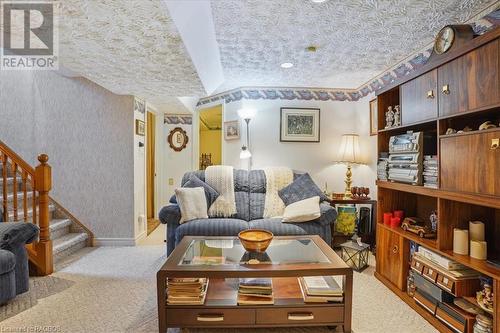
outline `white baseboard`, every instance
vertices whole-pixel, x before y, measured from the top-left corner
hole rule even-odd
[[[145,239],[147,236],[147,230],[144,231],[135,238],[135,244],[136,244],[143,239]]]
[[[94,245],[97,246],[136,246],[139,241],[147,237],[147,231],[144,231],[135,238],[94,238]]]
[[[137,241],[133,238],[95,238],[94,241],[95,246],[135,246]]]

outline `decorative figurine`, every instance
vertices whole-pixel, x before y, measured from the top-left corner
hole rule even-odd
[[[430,222],[427,222],[420,218],[416,217],[406,217],[402,223],[401,227],[404,231],[408,231],[416,234],[422,238],[436,238],[436,233],[432,229]]]
[[[388,110],[386,113],[386,124],[385,129],[393,127],[394,115],[394,113],[392,109],[392,106],[390,106],[389,105]]]
[[[431,227],[433,232],[436,232],[437,230],[437,225],[438,219],[437,212],[435,211],[433,211],[430,216]]]
[[[461,130],[457,131],[457,133],[461,133],[473,131],[472,130],[469,126],[467,126]]]
[[[483,123],[479,126],[479,130],[484,130],[498,127],[490,121],[487,121]]]
[[[398,127],[396,126],[401,126],[401,113],[400,106],[398,105],[395,106],[394,117],[394,122],[393,126]]]
[[[484,283],[482,291],[477,292],[477,302],[482,309],[489,313],[493,313],[493,297],[492,286],[488,283]]]

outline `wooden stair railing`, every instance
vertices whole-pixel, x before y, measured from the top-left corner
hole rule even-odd
[[[22,214],[22,221],[38,225],[40,229],[40,236],[38,241],[27,246],[29,257],[35,268],[37,275],[50,275],[53,271],[53,265],[52,244],[49,225],[50,221],[50,214],[49,207],[50,201],[49,194],[52,185],[51,168],[48,162],[49,157],[45,154],[38,155],[38,160],[40,164],[33,168],[0,140],[0,164],[2,168],[1,177],[1,185],[3,197],[1,204],[4,222],[17,222],[22,223],[19,218],[21,212]],[[12,201],[10,205],[8,195],[9,178],[11,179],[12,185]],[[31,211],[29,208],[29,197],[31,194]],[[18,190],[19,181],[20,182],[21,194],[19,195]],[[19,197],[20,195],[22,203],[19,205]]]

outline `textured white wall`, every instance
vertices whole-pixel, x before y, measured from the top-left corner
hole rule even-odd
[[[136,135],[135,130],[135,120],[141,120],[145,122],[145,129],[147,129],[146,125],[147,118],[145,113],[141,113],[135,110],[133,111],[134,118],[134,125],[132,130],[134,134],[133,148],[134,160],[134,237],[137,238],[144,237],[147,230],[146,207],[146,163],[147,141],[145,136]],[[145,145],[143,147],[139,147],[140,142]]]
[[[247,107],[257,109],[258,113],[250,123],[250,148],[253,155],[252,160],[252,168],[257,169],[268,166],[287,166],[295,169],[309,172],[322,190],[327,182],[329,191],[343,192],[344,187],[345,165],[334,164],[340,144],[341,135],[347,133],[356,133],[360,135],[361,150],[368,165],[353,165],[353,186],[369,186],[373,194],[375,190],[376,162],[376,142],[375,137],[369,137],[369,120],[368,101],[372,98],[366,97],[358,102],[285,101],[275,100],[234,102],[225,105],[224,112],[224,121],[228,121],[238,119],[237,110],[242,107]],[[304,107],[321,109],[321,143],[300,143],[280,142],[280,107]],[[245,139],[245,128],[242,121],[241,141],[224,141],[223,148],[223,164],[232,165],[239,168],[244,166],[239,158],[240,148]]]
[[[34,165],[38,154],[43,152],[49,155],[53,173],[53,190],[51,195],[93,231],[98,238],[134,238],[134,175],[133,128],[134,124],[133,105],[133,97],[116,95],[85,79],[77,78],[66,78],[49,71],[0,71],[0,139],[11,147],[30,163]]]

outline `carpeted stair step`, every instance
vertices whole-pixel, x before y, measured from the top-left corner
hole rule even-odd
[[[65,235],[70,233],[70,228],[73,222],[69,219],[53,219],[50,223],[50,236],[53,241],[56,239],[63,237]]]
[[[9,177],[5,180],[7,180],[7,192],[9,193],[13,192],[14,186],[13,187],[14,182],[14,178],[13,177]],[[17,177],[16,180],[17,187],[18,191],[21,191],[22,189],[22,181],[21,177]],[[3,188],[2,187],[3,181],[1,178],[1,172],[0,175],[0,190],[1,188],[0,194],[4,193],[3,192]],[[27,186],[27,191],[30,192],[32,191],[31,184],[28,182],[27,181],[26,188]]]
[[[18,216],[17,221],[20,221],[24,219],[24,210],[21,204],[19,208],[18,206]],[[14,215],[14,213],[11,206],[9,204],[9,208],[8,215],[9,221],[13,221]],[[28,219],[32,217],[33,216],[33,212],[32,207],[28,207],[27,212],[28,213],[27,216]],[[55,210],[55,206],[52,204],[50,204],[49,207],[49,213],[52,214]],[[1,205],[0,207],[1,209]]]
[[[87,246],[87,242],[88,236],[86,233],[68,233],[68,234],[53,240],[53,252],[54,262],[59,261],[65,257],[70,255]]]
[[[24,192],[22,191],[18,191],[17,194],[18,207],[22,206],[24,198]],[[14,201],[14,197],[15,197],[13,192],[9,192],[7,195],[7,201],[8,203],[12,203]],[[32,191],[28,191],[26,194],[26,197],[28,201],[30,204],[33,196],[33,192]],[[0,193],[0,203],[3,203],[3,198],[4,200],[3,194],[4,193]]]

